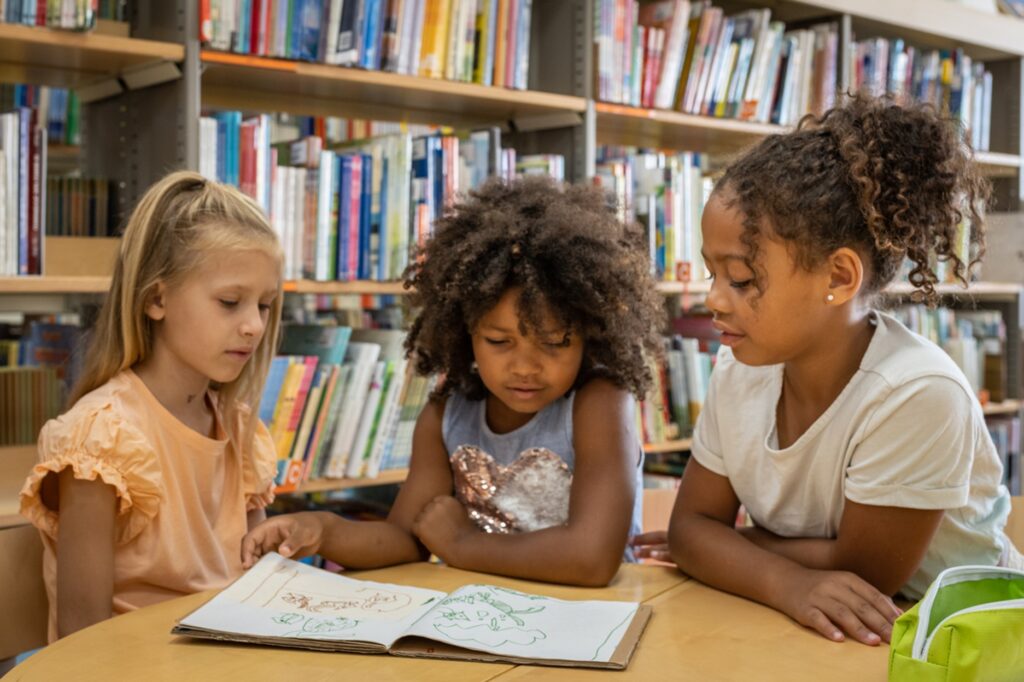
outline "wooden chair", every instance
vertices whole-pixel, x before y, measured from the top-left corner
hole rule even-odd
[[[0,529],[0,634],[0,676],[12,665],[17,654],[47,645],[48,602],[42,576],[42,543],[37,529],[29,524]]]

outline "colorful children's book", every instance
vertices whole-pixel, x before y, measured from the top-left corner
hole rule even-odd
[[[415,657],[624,670],[650,617],[651,607],[632,602],[560,600],[490,585],[469,584],[448,593],[414,587],[352,579],[292,561],[273,553],[264,556],[255,566],[197,610],[180,620],[171,633],[190,637],[337,652],[388,654]]]

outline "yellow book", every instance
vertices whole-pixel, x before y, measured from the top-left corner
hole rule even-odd
[[[288,428],[294,405],[305,371],[305,365],[300,358],[295,358],[288,367],[285,376],[269,430],[274,441],[279,458],[285,459],[288,455],[287,451],[281,453],[287,439]]]
[[[444,76],[447,52],[448,36],[451,8],[451,0],[426,0],[420,59],[419,75],[434,78],[440,78]]]

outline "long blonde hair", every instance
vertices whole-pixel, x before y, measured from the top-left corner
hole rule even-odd
[[[150,187],[131,214],[122,238],[111,286],[95,325],[82,373],[70,395],[69,405],[151,355],[153,339],[153,323],[144,310],[160,282],[169,287],[178,284],[203,262],[203,255],[215,249],[264,249],[280,260],[282,251],[264,213],[253,200],[231,186],[213,182],[194,172],[182,171],[171,173]],[[228,436],[236,446],[251,444],[259,402],[269,366],[277,348],[283,297],[280,289],[272,304],[265,333],[249,362],[235,380],[219,385],[219,410]],[[236,428],[240,410],[249,409],[239,433]]]

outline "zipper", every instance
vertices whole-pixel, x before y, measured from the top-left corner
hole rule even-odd
[[[1009,608],[1024,608],[1024,599],[1005,600],[973,606],[953,613],[946,617],[929,632],[928,626],[932,608],[939,590],[944,587],[964,582],[997,578],[1024,579],[1024,572],[1002,567],[982,566],[960,566],[947,569],[940,573],[920,604],[918,625],[913,644],[912,657],[917,660],[925,660],[935,632],[953,617],[963,614],[991,610],[997,610]]]

